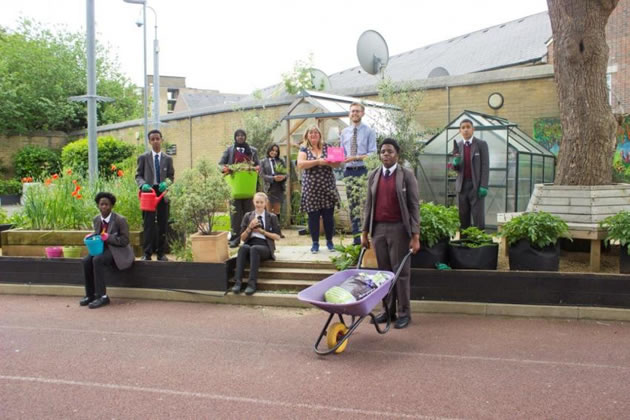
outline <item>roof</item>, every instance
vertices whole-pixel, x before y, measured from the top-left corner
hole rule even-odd
[[[385,76],[390,78],[395,82],[422,80],[434,76],[461,75],[526,64],[544,62],[547,54],[547,43],[552,34],[548,11],[539,13],[490,27],[433,44],[428,45],[390,57],[388,64],[385,70]],[[368,74],[358,66],[329,75],[333,92],[375,85],[378,80],[377,76]],[[263,97],[287,94],[279,83],[261,90]]]
[[[204,93],[184,92],[179,94],[178,101],[183,100],[187,106],[187,110],[194,110],[222,104],[236,103],[248,95],[236,94],[212,93]]]
[[[460,75],[528,63],[540,62],[547,53],[546,43],[552,35],[548,12],[543,12],[516,20],[487,28],[390,57],[384,74],[394,81],[408,81],[428,78],[433,70],[435,75]],[[358,66],[329,76],[333,89],[356,87],[374,83],[374,76],[366,73]]]

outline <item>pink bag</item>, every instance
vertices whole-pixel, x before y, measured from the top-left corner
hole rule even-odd
[[[345,159],[343,147],[332,146],[328,146],[327,149],[327,156],[326,160],[329,162],[343,162]]]

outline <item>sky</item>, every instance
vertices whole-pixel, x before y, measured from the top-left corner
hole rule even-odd
[[[184,76],[188,87],[218,90],[222,92],[248,94],[282,81],[282,74],[291,71],[298,60],[306,61],[312,55],[313,66],[329,74],[357,66],[356,43],[361,33],[369,29],[378,31],[388,43],[390,56],[461,35],[547,10],[547,0],[440,0],[335,1],[267,0],[147,0],[147,4],[156,10],[160,51],[159,67],[161,75]],[[142,6],[126,3],[122,0],[95,0],[96,37],[98,41],[109,46],[118,57],[122,72],[138,85],[142,83],[143,66],[142,31],[135,23],[141,16]],[[0,11],[0,26],[14,28],[20,17],[26,17],[49,26],[62,26],[71,31],[85,31],[85,0],[13,0],[1,2]],[[147,59],[148,73],[153,74],[153,45],[155,20],[151,11],[147,9]]]

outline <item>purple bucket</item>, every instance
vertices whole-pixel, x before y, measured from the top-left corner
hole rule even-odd
[[[63,251],[61,247],[52,246],[50,247],[46,247],[45,250],[46,257],[50,259],[51,258],[62,258],[63,256]]]
[[[367,316],[377,304],[382,301],[389,292],[389,288],[395,276],[392,272],[381,270],[352,269],[339,272],[299,292],[298,297],[300,301],[307,302],[324,310],[330,313],[339,314],[344,314],[354,316]],[[334,286],[338,286],[349,278],[359,273],[374,274],[378,272],[383,273],[388,279],[371,293],[362,299],[358,301],[346,304],[339,304],[329,303],[325,301],[324,295],[327,290]]]

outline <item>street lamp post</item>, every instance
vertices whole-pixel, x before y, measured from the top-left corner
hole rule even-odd
[[[146,39],[146,0],[122,0],[125,2],[133,4],[141,4],[143,7],[143,14],[142,12],[143,19],[142,23],[143,29],[143,48],[144,70],[143,76],[144,84],[143,100],[144,116],[144,139],[145,149],[149,151],[148,135],[148,93],[147,70],[147,62]],[[157,23],[156,25],[156,33],[157,31]],[[155,86],[155,80],[154,83]]]
[[[154,8],[145,5],[145,7],[150,9],[154,14],[154,20],[155,24],[154,29],[153,55],[154,72],[153,79],[153,113],[154,129],[159,129],[160,123],[160,89],[159,66],[159,43],[157,35],[157,14]],[[141,24],[146,25],[146,20]]]

